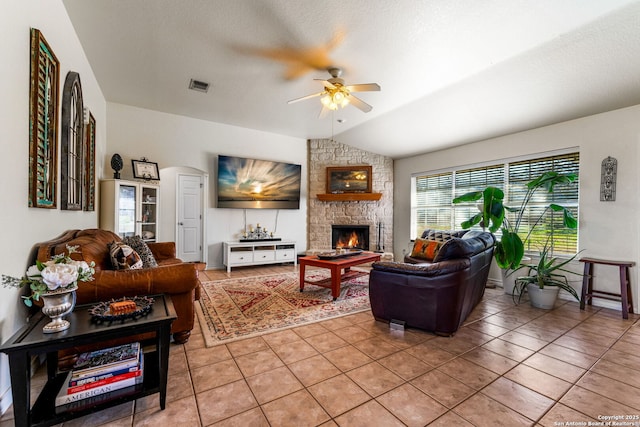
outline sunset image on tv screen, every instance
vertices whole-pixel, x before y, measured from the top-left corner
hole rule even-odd
[[[218,159],[218,208],[249,208],[298,209],[300,200],[301,165],[220,155]]]

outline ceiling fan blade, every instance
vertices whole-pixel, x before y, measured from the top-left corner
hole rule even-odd
[[[346,89],[351,92],[377,91],[381,90],[380,86],[376,83],[369,83],[365,84],[360,84],[350,85],[346,86]]]
[[[316,81],[320,81],[326,87],[324,88],[331,89],[336,89],[336,86],[330,82],[326,80],[320,79],[313,79]]]
[[[290,104],[298,102],[305,100],[322,95],[325,92],[321,92],[313,94],[312,94],[298,98],[289,101],[286,103]]]
[[[372,110],[372,106],[366,103],[360,99],[355,96],[351,94],[349,97],[350,104],[354,106],[362,111],[366,113]]]
[[[322,119],[322,118],[326,117],[327,114],[331,111],[330,109],[323,106],[319,114],[318,119]]]

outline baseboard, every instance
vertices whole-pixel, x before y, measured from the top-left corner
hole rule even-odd
[[[604,308],[621,311],[621,303],[614,301],[606,300],[595,297],[592,301],[593,306],[601,308]],[[575,298],[569,293],[564,291],[560,291],[558,298],[564,300],[570,301],[577,302]],[[502,282],[501,280],[491,279],[486,280],[488,284],[492,282],[499,288],[503,290]],[[635,313],[637,313],[640,309],[636,307],[633,307]]]
[[[486,287],[489,288],[498,288],[502,289],[503,288],[502,284],[502,280],[488,278]]]

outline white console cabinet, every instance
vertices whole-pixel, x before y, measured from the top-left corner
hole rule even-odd
[[[296,243],[293,241],[255,241],[253,242],[224,242],[224,247],[223,262],[229,274],[232,267],[294,262],[292,263],[297,266],[297,260]]]

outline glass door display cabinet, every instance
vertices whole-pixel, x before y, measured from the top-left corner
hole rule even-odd
[[[158,242],[159,186],[154,184],[114,179],[100,181],[100,227],[114,232],[122,238],[137,235],[147,242]]]

